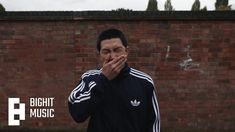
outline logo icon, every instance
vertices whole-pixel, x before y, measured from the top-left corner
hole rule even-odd
[[[20,99],[18,98],[8,98],[8,125],[11,126],[19,126],[20,124],[20,120],[25,120],[25,103],[20,103]]]
[[[140,101],[138,101],[135,99],[134,101],[130,101],[132,106],[136,107],[140,105]]]

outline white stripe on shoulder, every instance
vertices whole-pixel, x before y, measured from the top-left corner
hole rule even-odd
[[[91,75],[94,75],[102,73],[101,72],[101,70],[90,70],[86,72],[82,75],[82,79]]]
[[[130,74],[136,77],[147,80],[148,81],[154,85],[153,81],[151,77],[145,73],[135,69],[131,68]]]
[[[153,93],[152,102],[155,114],[155,121],[153,125],[153,132],[160,132],[160,119],[159,106],[156,98],[156,94],[154,90]]]
[[[133,68],[131,68],[131,72],[132,71],[139,74],[144,76],[150,79],[151,80],[153,79],[147,74],[141,71],[137,70]]]

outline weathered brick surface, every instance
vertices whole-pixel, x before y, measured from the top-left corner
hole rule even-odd
[[[120,21],[104,20],[100,21],[96,20],[48,21],[10,21],[0,21],[0,129],[6,130],[11,128],[7,127],[7,101],[8,97],[20,97],[22,102],[26,102],[26,111],[29,106],[29,97],[55,97],[55,118],[51,119],[38,119],[30,118],[27,113],[26,120],[21,122],[21,128],[29,129],[36,128],[71,130],[71,128],[82,129],[86,128],[86,123],[79,125],[73,122],[68,112],[67,105],[67,99],[68,95],[78,82],[81,74],[86,70],[99,67],[99,63],[95,49],[96,37],[102,30],[112,27],[121,29],[128,37],[130,50],[129,59],[129,65],[145,72],[152,76],[157,86],[157,94],[160,106],[162,131],[171,132],[179,131],[206,132],[212,131],[223,132],[221,131],[231,132],[235,130],[235,37],[235,24],[233,20],[222,20],[218,21],[214,20],[156,20]],[[193,59],[191,63],[184,63],[189,58]]]

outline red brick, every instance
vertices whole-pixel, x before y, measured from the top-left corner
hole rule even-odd
[[[0,118],[1,126],[7,127],[7,97],[13,96],[22,98],[22,101],[26,101],[30,96],[43,97],[48,97],[53,96],[56,100],[55,108],[57,114],[56,118],[49,120],[39,120],[27,118],[23,123],[23,127],[28,128],[45,128],[56,127],[84,129],[88,124],[77,125],[71,118],[68,112],[67,105],[67,99],[68,95],[78,82],[82,73],[92,68],[96,68],[99,66],[95,46],[97,35],[103,30],[109,27],[114,27],[122,29],[128,36],[130,44],[130,49],[128,61],[130,65],[143,71],[152,76],[156,84],[158,98],[160,107],[162,128],[166,131],[169,126],[169,131],[178,131],[188,130],[188,128],[198,128],[198,131],[210,131],[214,128],[222,131],[235,129],[233,115],[235,110],[234,106],[235,64],[235,45],[234,32],[235,26],[234,22],[224,21],[193,21],[176,21],[170,20],[166,22],[161,20],[153,21],[124,21],[120,22],[112,21],[100,21],[46,21],[42,22],[36,21],[16,21],[12,22],[4,21],[0,21],[0,89],[1,101]],[[190,50],[190,55],[194,63],[199,63],[199,67],[180,68],[179,64],[187,57],[186,45],[191,45]],[[167,57],[167,46],[171,47]]]

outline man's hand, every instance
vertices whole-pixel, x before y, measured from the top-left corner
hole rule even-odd
[[[126,55],[122,55],[118,57],[109,62],[105,62],[102,69],[102,73],[109,79],[107,80],[111,80],[113,79],[117,76],[124,67],[125,65],[126,60],[127,62],[127,57]]]

